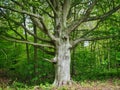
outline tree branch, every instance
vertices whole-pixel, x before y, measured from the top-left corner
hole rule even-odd
[[[85,22],[90,21],[101,19],[105,19],[107,17],[111,15],[115,12],[120,9],[120,5],[117,6],[111,10],[104,14],[100,16],[90,17],[89,18],[85,20]]]
[[[93,31],[99,26],[100,22],[102,22],[102,20],[99,20],[95,26],[95,27],[88,31],[79,38],[81,38],[85,37],[85,36]]]
[[[25,41],[21,40],[19,40],[8,38],[2,35],[3,36],[0,36],[2,38],[8,41],[17,42],[18,43],[22,43],[29,44],[35,46],[45,47],[54,48],[54,46],[44,44],[40,44],[27,41],[23,40]]]
[[[26,40],[24,39],[20,39],[10,35],[8,33],[4,33],[6,34],[2,34],[6,37],[7,37],[17,40]]]
[[[94,0],[93,2],[91,1],[90,3],[91,3],[88,9],[86,10],[86,12],[85,12],[85,17],[88,17],[90,14],[94,7],[96,5],[98,0]],[[91,2],[92,2],[92,3]]]
[[[15,23],[15,24],[19,25],[29,34],[37,38],[38,40],[43,41],[49,43],[53,43],[51,41],[47,40],[44,39],[39,37],[34,34],[23,25],[21,24],[23,23],[20,23],[10,18],[6,17],[6,19],[8,19]]]
[[[50,7],[51,7],[53,11],[57,16],[57,12],[53,4],[54,3],[51,3],[55,1],[53,0],[52,1],[52,2],[50,0],[46,0]]]
[[[31,20],[36,24],[36,27],[37,25],[39,29],[46,34],[47,34],[47,30],[45,29],[44,29],[43,25],[42,25],[40,20],[36,18],[32,17],[31,16]]]
[[[42,47],[39,47],[39,49],[46,53],[51,55],[55,55],[55,52],[50,51]]]
[[[97,2],[97,0],[95,0],[95,1],[91,3],[89,7],[86,11],[82,18],[78,20],[71,23],[71,25],[67,28],[68,34],[69,34],[76,29],[79,25],[85,21],[86,21],[86,20],[89,16],[90,14]]]
[[[111,15],[116,12],[116,11],[120,9],[120,5],[119,5],[115,7],[111,10],[110,10],[106,13],[100,16],[88,17],[90,13],[90,12],[94,6],[96,4],[94,3],[90,5],[94,5],[90,7],[93,7],[89,9],[85,12],[89,12],[87,13],[86,13],[84,17],[81,19],[75,21],[71,23],[71,25],[66,29],[70,32],[67,32],[70,34],[74,29],[75,31],[75,27],[76,29],[81,23],[91,21],[102,19],[106,20],[105,19],[105,18]],[[87,17],[86,18],[86,16],[87,16]]]
[[[0,5],[0,8],[2,8],[10,10],[14,12],[17,12],[22,14],[26,14],[33,17],[40,19],[41,19],[43,18],[39,15],[37,15],[33,13],[22,10],[18,10],[5,6]]]
[[[45,10],[41,8],[38,9],[40,9],[46,14],[50,17],[53,18],[55,17],[53,16],[48,12]]]
[[[57,63],[56,58],[57,57],[54,58],[51,60],[44,58],[42,59],[49,62],[55,64]]]
[[[54,63],[50,60],[45,58],[42,59],[51,63]]]
[[[36,18],[31,17],[33,22],[37,25],[40,29],[41,30],[47,35],[48,35],[50,39],[55,40],[56,40],[55,36],[49,31],[46,25],[43,21],[44,20],[40,20],[40,21]]]
[[[19,33],[15,30],[13,28],[8,19],[8,22],[9,26],[12,30],[13,31],[19,36],[22,38],[20,39],[24,39],[24,37]]]
[[[29,30],[23,25],[21,23],[21,27],[29,34],[33,36],[37,39],[41,41],[48,42],[46,43],[51,43],[51,41],[47,40],[44,39],[37,36]]]
[[[65,28],[66,26],[66,21],[70,8],[70,0],[64,0],[63,9],[63,22]]]
[[[85,38],[81,38],[76,40],[72,42],[72,48],[73,48],[77,45],[79,45],[77,44],[83,41],[92,41],[101,40],[113,38],[119,37],[119,35],[115,35],[117,36],[110,36],[98,37]]]
[[[49,36],[52,40],[56,40],[54,36],[49,32],[44,22],[43,21],[42,17],[40,21],[36,18],[32,17],[31,16],[32,20],[36,23],[34,24],[38,24],[36,25],[41,29],[39,30],[43,30],[43,32]],[[43,39],[38,37],[34,34],[31,32],[30,33],[30,29],[29,31],[23,24],[22,26],[22,23],[17,22],[14,20],[8,17],[4,14],[4,17],[10,20],[16,24],[19,25],[24,29],[31,35],[42,41],[49,43],[51,43],[51,41]],[[40,24],[40,22],[41,22],[41,23]]]
[[[23,8],[24,6],[20,3],[14,0],[10,0],[19,6]]]

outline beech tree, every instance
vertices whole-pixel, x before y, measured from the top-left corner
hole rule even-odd
[[[0,28],[2,28],[5,30],[2,30],[0,37],[3,39],[15,42],[29,44],[35,46],[40,49],[47,53],[54,55],[54,58],[50,60],[46,59],[44,59],[50,62],[55,64],[55,79],[53,84],[56,86],[59,86],[67,84],[71,84],[70,67],[71,59],[71,55],[70,51],[77,46],[80,42],[84,41],[99,40],[114,37],[116,36],[111,36],[97,37],[91,36],[92,32],[93,32],[98,28],[100,24],[114,13],[119,12],[120,6],[120,1],[118,0],[1,0],[0,3],[0,22],[4,22],[0,25]],[[24,37],[26,36],[22,34],[25,32],[30,35],[33,36],[35,41],[29,40]],[[79,30],[80,31],[76,39],[73,39],[71,33],[75,31],[75,30]],[[86,25],[89,23],[93,23],[93,27],[91,28],[85,28],[81,26]],[[16,37],[6,31],[10,30],[18,36]],[[46,37],[44,37],[37,33],[42,33]],[[33,23],[32,24],[31,27],[29,23]],[[30,30],[34,28],[37,28],[33,30]],[[29,21],[29,22],[28,24],[27,21]]]

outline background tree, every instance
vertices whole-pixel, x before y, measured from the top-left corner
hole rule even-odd
[[[118,36],[117,34],[111,35],[112,34],[102,36],[102,34],[100,37],[93,35],[93,33],[99,26],[104,20],[108,19],[109,16],[116,12],[120,9],[119,0],[100,0],[102,1],[94,0],[88,0],[90,1],[84,0],[79,1],[75,0],[42,0],[36,1],[32,0],[28,1],[24,0],[13,0],[9,1],[5,0],[2,0],[0,5],[0,9],[1,19],[4,25],[5,24],[8,26],[3,26],[8,30],[12,30],[18,37],[12,36],[12,33],[8,33],[7,31],[3,31],[3,33],[0,37],[4,39],[16,42],[24,43],[32,45],[38,47],[45,52],[53,55],[55,56],[52,60],[44,59],[55,64],[55,76],[54,85],[59,86],[66,84],[70,84],[71,83],[70,68],[71,57],[70,52],[73,48],[77,46],[80,42],[85,41],[97,40],[109,38],[114,38]],[[29,40],[25,39],[25,37],[20,32],[25,33],[21,30],[25,30],[29,35],[33,36],[35,41],[33,42],[32,38]],[[71,38],[72,32],[76,31],[74,30],[78,30],[81,32],[76,36],[78,37]],[[24,21],[23,15],[27,17],[24,18],[30,22],[31,23],[24,24],[23,25]],[[86,25],[91,23],[93,27],[87,28],[82,25]],[[36,30],[40,32],[39,35],[38,36],[35,32]],[[42,37],[40,33],[43,33],[46,38]],[[34,13],[32,8],[32,6],[33,8],[34,7],[35,9]],[[74,15],[76,15],[76,18],[74,18]],[[15,29],[19,27],[19,30]],[[31,28],[35,28],[32,31]]]

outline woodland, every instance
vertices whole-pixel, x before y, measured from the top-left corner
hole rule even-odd
[[[0,90],[120,90],[120,0],[0,0]]]

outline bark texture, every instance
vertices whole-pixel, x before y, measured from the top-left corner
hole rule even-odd
[[[53,85],[58,86],[65,85],[66,84],[70,84],[70,64],[71,60],[70,53],[70,46],[71,46],[69,42],[69,40],[62,41],[61,39],[61,43],[60,41],[59,45],[57,45],[57,49],[56,56],[57,62],[55,66],[55,70],[56,68],[55,73],[55,79]]]

